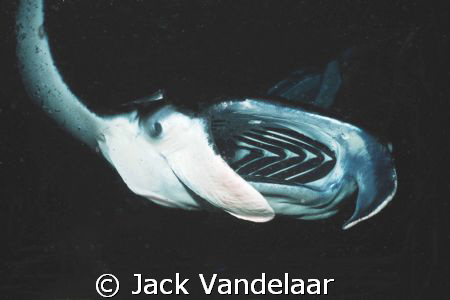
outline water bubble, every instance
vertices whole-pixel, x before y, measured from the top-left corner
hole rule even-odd
[[[390,153],[391,151],[391,154],[393,150],[393,146],[392,143],[388,143],[387,147]]]

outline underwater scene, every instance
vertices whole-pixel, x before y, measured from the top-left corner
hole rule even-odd
[[[334,299],[416,299],[440,297],[445,285],[442,230],[448,206],[443,187],[447,120],[444,104],[449,95],[448,76],[448,35],[444,29],[445,9],[422,1],[225,1],[221,0],[83,1],[18,0],[1,2],[2,67],[0,168],[3,180],[0,207],[0,293],[4,299],[139,299],[158,296],[168,299],[189,295],[201,300],[226,295],[239,299],[318,297],[326,295]]]

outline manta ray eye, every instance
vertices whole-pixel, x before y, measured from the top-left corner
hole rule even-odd
[[[150,133],[151,136],[155,138],[160,136],[162,132],[162,126],[159,122],[155,122],[151,128]]]

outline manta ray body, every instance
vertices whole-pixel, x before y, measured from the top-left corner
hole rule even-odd
[[[165,101],[161,92],[146,100],[145,104],[158,102],[159,108],[147,114],[140,114],[138,110],[107,117],[98,115],[87,108],[79,98],[74,95],[63,80],[53,60],[44,28],[44,12],[43,1],[21,0],[17,16],[17,53],[25,86],[31,98],[41,105],[63,127],[86,144],[99,150],[110,164],[115,168],[131,191],[160,205],[190,210],[204,209],[209,206],[220,209],[236,217],[255,222],[267,222],[277,215],[284,215],[302,219],[323,219],[336,214],[340,206],[352,193],[357,192],[356,210],[342,228],[346,229],[378,213],[394,196],[397,184],[396,172],[390,150],[374,137],[358,127],[305,109],[297,105],[288,105],[266,99],[252,98],[239,99],[229,98],[209,105],[194,114],[183,111]],[[301,76],[280,82],[268,92],[289,99],[297,97],[298,91],[308,92],[320,82],[318,75]],[[336,62],[331,62],[321,77],[327,84],[320,87],[315,98],[322,107],[328,107],[340,82],[325,78],[336,78]]]

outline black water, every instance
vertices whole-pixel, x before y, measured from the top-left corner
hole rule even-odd
[[[449,12],[441,5],[415,1],[217,1],[51,1],[47,8],[47,29],[58,66],[74,92],[97,112],[112,113],[120,110],[120,104],[151,94],[159,88],[165,88],[173,101],[188,108],[217,97],[262,95],[269,87],[291,71],[306,67],[320,67],[349,48],[355,49],[354,59],[343,69],[343,83],[332,113],[371,131],[382,139],[392,142],[398,172],[399,188],[393,202],[374,218],[344,232],[339,228],[352,212],[351,205],[331,220],[311,222],[280,218],[265,224],[254,224],[211,212],[194,213],[160,208],[131,194],[119,177],[103,160],[57,127],[25,94],[15,62],[14,16],[16,1],[1,1],[1,51],[0,170],[1,174],[0,229],[0,293],[2,299],[97,299],[94,284],[99,274],[112,273],[122,280],[122,290],[115,299],[140,299],[131,295],[133,273],[142,273],[151,278],[173,277],[177,271],[190,280],[189,291],[200,299],[204,298],[198,278],[198,273],[215,274],[227,278],[258,278],[263,271],[271,278],[281,278],[285,272],[296,278],[335,278],[329,292],[331,299],[416,299],[436,297],[440,288],[445,290],[444,223],[448,213],[448,194],[443,191],[447,156],[444,147],[449,139],[445,104],[449,97],[448,72],[448,36],[443,26]]]

